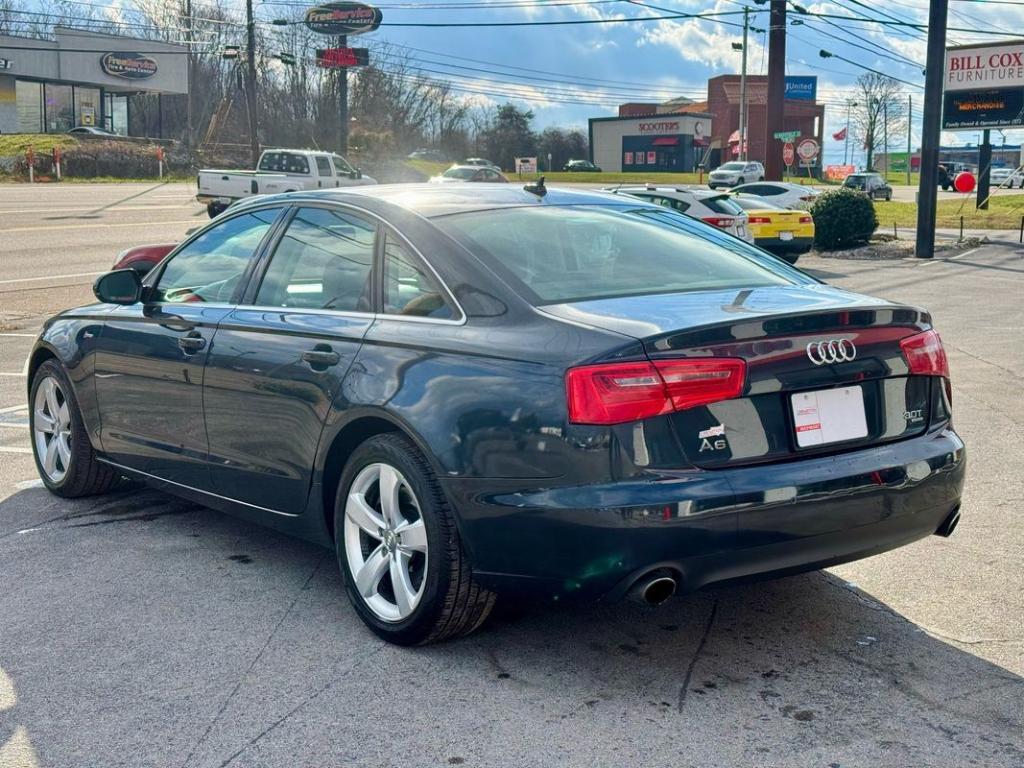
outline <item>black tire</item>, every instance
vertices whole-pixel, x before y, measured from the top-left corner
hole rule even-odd
[[[227,207],[221,203],[216,203],[212,202],[207,205],[207,210],[209,218],[211,219],[215,218],[226,210]]]
[[[348,596],[357,613],[372,631],[386,641],[402,646],[423,645],[469,634],[482,625],[495,605],[495,595],[474,582],[470,563],[463,550],[459,533],[452,512],[434,473],[423,456],[407,438],[400,434],[390,433],[369,438],[354,451],[342,473],[335,499],[334,519],[335,549]],[[407,481],[418,502],[420,516],[425,526],[428,557],[423,575],[423,591],[418,603],[409,616],[399,621],[385,621],[372,610],[356,587],[346,554],[345,535],[345,508],[351,486],[362,470],[376,463],[388,464],[398,470]]]
[[[116,470],[98,461],[85,428],[75,394],[68,377],[61,364],[53,358],[42,363],[33,376],[29,399],[30,431],[34,459],[41,479],[46,488],[56,495],[67,498],[73,498],[106,493],[113,489],[121,479]],[[63,402],[67,404],[70,420],[68,432],[69,438],[70,458],[62,476],[55,481],[45,469],[43,459],[39,454],[39,447],[35,429],[37,420],[35,404],[38,390],[50,378],[55,379]]]
[[[744,177],[739,177],[736,185],[734,186],[739,186],[745,184],[746,182]]]
[[[886,202],[890,202],[892,199],[892,192],[890,191],[886,193],[885,200]]]

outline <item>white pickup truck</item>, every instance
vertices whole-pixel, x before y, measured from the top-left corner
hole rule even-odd
[[[196,201],[206,205],[211,218],[217,216],[235,201],[249,196],[306,190],[375,184],[375,180],[352,166],[341,155],[315,150],[283,149],[266,149],[261,156],[255,171],[207,169],[200,170],[197,179],[198,191]]]

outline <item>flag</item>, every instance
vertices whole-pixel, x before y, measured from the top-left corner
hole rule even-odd
[[[844,128],[837,132],[832,135],[833,139],[837,141],[845,141],[847,134],[847,128]]]

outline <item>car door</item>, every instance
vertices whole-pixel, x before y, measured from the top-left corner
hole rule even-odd
[[[375,220],[353,209],[326,204],[295,207],[263,261],[243,300],[222,319],[208,359],[204,387],[204,407],[214,486],[223,496],[277,512],[299,515],[306,505],[318,441],[331,404],[373,318],[373,268],[377,243]]]
[[[283,209],[273,208],[234,215],[204,230],[170,257],[146,283],[143,302],[112,309],[97,342],[95,386],[101,417],[100,436],[104,452],[118,464],[167,480],[202,489],[209,488],[208,451],[202,404],[203,370],[220,320],[229,313],[259,250]]]

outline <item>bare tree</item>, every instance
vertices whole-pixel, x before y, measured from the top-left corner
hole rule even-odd
[[[854,137],[863,144],[866,152],[865,168],[869,170],[873,168],[875,153],[882,149],[887,155],[890,147],[899,145],[906,128],[906,112],[905,105],[898,81],[884,75],[873,73],[866,73],[857,78],[857,91],[855,111],[852,116]]]

